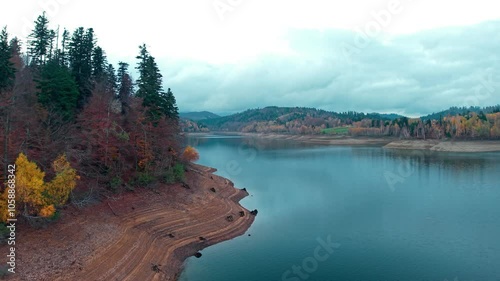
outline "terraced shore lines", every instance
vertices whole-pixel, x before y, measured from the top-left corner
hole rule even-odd
[[[34,256],[23,252],[19,262],[27,269],[35,262],[43,262],[62,266],[49,270],[44,266],[34,267],[38,272],[16,274],[12,280],[171,280],[177,280],[185,259],[206,247],[245,234],[255,217],[237,202],[249,194],[245,191],[234,188],[232,182],[213,174],[215,169],[192,164],[186,173],[186,186],[180,184],[160,187],[153,191],[145,189],[124,195],[120,200],[104,202],[94,208],[82,211],[72,217],[63,218],[53,228],[41,230],[43,238],[51,240],[45,245],[51,245],[51,249],[44,249],[44,241],[37,240],[35,236],[41,234],[34,231],[25,234],[24,238],[33,243],[39,243],[30,249],[36,252]],[[60,255],[66,248],[75,244],[82,251],[72,250],[71,257]],[[63,240],[51,239],[59,231],[66,231],[67,238]],[[99,231],[106,226],[114,231],[105,235]],[[38,253],[44,251],[53,253],[42,258]],[[100,234],[106,239],[99,240]],[[242,210],[245,216],[239,215]]]

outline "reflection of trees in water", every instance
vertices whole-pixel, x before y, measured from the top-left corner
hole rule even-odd
[[[495,175],[495,171],[500,171],[500,153],[457,153],[437,152],[422,150],[394,150],[377,147],[326,146],[306,144],[291,140],[273,139],[266,139],[251,137],[217,136],[213,137],[199,136],[191,136],[186,139],[188,144],[196,148],[202,146],[207,148],[220,146],[231,147],[247,160],[253,160],[255,156],[274,158],[277,157],[295,159],[320,158],[333,156],[340,162],[351,157],[370,162],[374,169],[386,169],[398,176],[402,176],[406,180],[418,180],[423,184],[435,178],[439,179],[452,178],[459,189],[469,188],[476,189],[484,189],[491,185],[491,176]],[[267,151],[273,153],[263,153]]]
[[[315,147],[312,145],[298,142],[290,140],[276,139],[264,139],[256,137],[224,136],[188,136],[187,139],[188,144],[195,147],[203,145],[204,146],[214,146],[224,144],[222,145],[233,147],[237,147],[241,149],[254,149],[258,151],[269,150],[302,148],[306,148]]]
[[[415,176],[419,177],[427,182],[437,177],[438,183],[442,178],[453,179],[454,187],[463,190],[471,189],[478,190],[485,190],[493,187],[492,176],[499,174],[500,168],[500,154],[496,153],[448,153],[419,150],[397,150],[375,149],[365,149],[361,148],[352,150],[352,155],[360,158],[373,160],[375,165],[380,165],[381,158],[384,164],[386,159],[390,159],[391,172],[408,180],[415,180]]]
[[[398,150],[362,148],[353,148],[352,151],[353,156],[361,157],[376,158],[384,157],[401,162],[405,161],[416,167],[420,166],[423,167],[435,166],[443,168],[451,168],[457,171],[472,171],[484,169],[493,166],[500,166],[500,154],[495,153],[493,154],[482,153],[478,154],[474,153],[467,154],[463,153],[455,153],[437,152],[422,150]]]
[[[308,148],[313,147],[313,145],[302,143],[295,141],[291,140],[275,139],[265,139],[253,137],[243,138],[242,143],[244,146],[257,148],[259,150],[266,150],[289,149],[293,149]]]
[[[233,136],[218,136],[208,135],[206,136],[189,136],[185,139],[187,139],[187,144],[192,146],[196,148],[197,147],[202,145],[205,146],[211,146],[223,144],[226,146],[233,146],[238,143],[239,143],[241,138]]]

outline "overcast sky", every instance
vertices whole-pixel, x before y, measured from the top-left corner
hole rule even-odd
[[[403,0],[344,1],[322,0],[176,0],[107,1],[45,0],[2,0],[0,8],[0,26],[7,25],[10,33],[24,39],[29,35],[35,18],[45,10],[53,28],[66,27],[72,31],[78,26],[93,27],[98,38],[98,44],[103,47],[112,63],[122,60],[135,66],[139,44],[146,43],[159,65],[164,76],[164,86],[172,88],[181,112],[206,110],[218,113],[228,113],[272,105],[281,106],[306,106],[336,111],[393,112],[414,116],[431,113],[453,106],[473,105],[480,106],[500,104],[500,2],[492,0],[459,1]]]

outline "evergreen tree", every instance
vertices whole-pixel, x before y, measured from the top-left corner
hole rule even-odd
[[[90,96],[92,91],[92,85],[91,81],[92,73],[92,55],[95,43],[94,34],[92,27],[86,30],[82,27],[76,29],[72,36],[72,40],[69,44],[69,61],[72,73],[78,86],[78,89],[80,94],[78,103],[80,108],[82,108]]]
[[[15,74],[15,70],[14,65],[11,60],[13,52],[12,48],[8,40],[8,34],[5,26],[0,33],[0,92],[13,86],[14,82]]]
[[[155,104],[154,100],[155,100],[162,90],[162,76],[156,63],[154,58],[149,54],[145,45],[144,44],[141,46],[139,46],[140,50],[140,55],[136,58],[140,60],[136,68],[139,72],[139,78],[137,81],[138,89],[136,95],[139,97],[144,99],[145,106],[151,106]]]
[[[16,37],[15,37],[10,40],[9,46],[11,51],[11,57],[12,55],[11,61],[13,65],[16,70],[17,71],[21,70],[24,65],[23,60],[21,57],[21,44],[20,40]]]
[[[107,59],[102,48],[98,46],[94,48],[92,55],[92,74],[95,80],[98,81],[104,78],[104,75],[106,75],[105,71],[107,66]]]
[[[160,119],[164,116],[170,118],[176,118],[177,114],[177,109],[175,103],[175,98],[170,90],[166,93],[163,92],[162,80],[162,76],[156,63],[154,57],[151,56],[147,50],[146,46],[144,44],[138,48],[140,48],[140,54],[136,58],[140,60],[136,68],[139,72],[139,78],[137,81],[138,89],[135,95],[143,99],[143,106],[148,107],[148,116],[152,121],[156,121]]]
[[[44,64],[49,56],[51,40],[53,39],[54,32],[50,30],[48,26],[49,22],[44,12],[43,14],[39,16],[35,22],[35,26],[33,32],[29,35],[28,46],[28,53],[31,59],[31,63],[38,66]]]
[[[64,66],[68,66],[69,63],[68,48],[69,43],[70,39],[69,37],[70,35],[69,31],[66,29],[64,29],[61,39],[61,49],[57,51],[59,53],[58,57],[60,64]]]
[[[119,63],[119,67],[117,73],[117,81],[119,85],[122,83],[122,80],[125,75],[128,74],[128,70],[129,64],[121,61]]]
[[[115,94],[116,94],[118,86],[117,83],[117,77],[115,73],[115,70],[112,64],[108,64],[105,70],[105,75],[108,88],[109,91]]]
[[[126,113],[126,109],[128,108],[129,104],[129,98],[133,93],[133,83],[128,71],[129,64],[128,64],[124,62],[119,62],[118,76],[117,79],[119,87],[118,93],[118,97],[122,104],[123,112],[124,113]]]
[[[84,47],[84,41],[85,31],[83,27],[79,27],[73,32],[71,40],[69,42],[68,53],[69,63],[73,73],[75,76],[79,76],[84,70],[84,65],[83,67],[84,61],[83,54],[85,50]]]
[[[55,60],[51,60],[42,68],[40,80],[38,82],[38,87],[39,91],[38,96],[38,100],[44,107],[50,111],[56,112],[63,120],[69,120],[73,119],[75,115],[79,93],[78,92],[78,88],[74,79],[66,66],[62,66]]]
[[[49,49],[47,57],[47,60],[51,60],[52,58],[56,56],[56,51],[57,53],[56,46],[54,46],[56,37],[56,34],[54,30],[50,30],[49,33]]]
[[[170,88],[169,87],[167,93],[163,93],[164,98],[165,102],[164,111],[167,117],[173,119],[178,119],[179,117],[178,108],[176,105],[176,100]]]

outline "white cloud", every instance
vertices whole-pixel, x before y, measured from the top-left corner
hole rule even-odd
[[[228,112],[269,105],[312,106],[333,110],[363,110],[394,111],[411,114],[429,113],[453,105],[469,102],[471,93],[480,84],[479,79],[498,68],[499,22],[477,24],[490,20],[500,20],[500,4],[493,0],[458,1],[400,0],[397,12],[384,19],[395,0],[349,1],[318,0],[302,1],[280,0],[242,0],[221,20],[213,6],[214,0],[156,1],[152,0],[128,1],[25,0],[21,1],[5,0],[0,11],[0,26],[7,25],[10,33],[25,39],[35,17],[46,9],[54,29],[58,24],[71,30],[79,26],[94,27],[99,43],[106,51],[112,62],[123,60],[134,66],[139,44],[146,43],[157,60],[164,74],[166,86],[174,89],[181,110],[211,110],[219,112]],[[373,32],[374,22],[382,27],[348,61],[341,50],[346,43],[355,46],[361,32]],[[482,91],[480,97],[473,99],[477,105],[500,103],[498,93]],[[219,0],[226,3],[237,3],[232,0]]]

